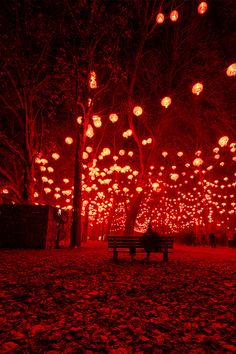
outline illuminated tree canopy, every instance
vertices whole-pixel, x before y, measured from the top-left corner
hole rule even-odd
[[[235,196],[236,176],[236,107],[235,103],[236,85],[236,45],[234,21],[236,13],[236,6],[234,0],[201,2],[181,1],[114,1],[103,0],[87,2],[66,0],[48,1],[44,3],[27,0],[18,3],[12,0],[3,2],[3,20],[5,24],[2,37],[3,68],[1,72],[2,93],[0,102],[2,115],[0,126],[0,194],[3,202],[50,204],[70,211],[77,210],[77,214],[88,220],[90,231],[98,224],[98,233],[121,232],[130,233],[143,231],[149,221],[163,234],[191,230],[207,232],[212,229],[234,229],[236,206]]]

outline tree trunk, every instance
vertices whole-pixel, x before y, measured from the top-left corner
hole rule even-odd
[[[135,223],[139,210],[143,194],[141,193],[137,195],[134,198],[132,205],[131,205],[127,215],[126,218],[125,224],[124,235],[133,235],[134,233],[134,229]]]
[[[98,212],[96,209],[96,215],[95,213],[93,223],[92,225],[90,238],[91,240],[95,240],[97,236],[98,230],[98,226],[96,221],[98,218]]]
[[[112,224],[115,213],[117,203],[116,200],[113,200],[113,204],[111,210],[110,210],[108,219],[107,226],[105,230],[104,239],[106,242],[108,239],[109,234],[110,236],[111,228]]]
[[[204,232],[206,236],[207,237],[208,237],[210,230],[210,226],[208,217],[209,215],[209,209],[208,205],[206,201],[205,191],[203,185],[204,187],[204,176],[203,176],[201,168],[199,170],[199,176],[201,184],[201,186],[200,184],[202,194],[203,202],[203,216],[204,228]],[[199,244],[199,239],[197,241]]]
[[[71,242],[70,246],[73,247],[80,247],[81,243],[81,232],[82,234],[81,226],[81,222],[82,200],[82,156],[81,137],[79,132],[77,132],[77,136],[75,153],[74,176],[74,188],[73,211],[72,215],[71,238]]]
[[[104,236],[104,240],[106,241],[108,240],[108,236],[110,235],[111,228],[113,219],[113,215],[111,215],[111,212],[110,214],[107,225],[106,230]]]
[[[85,208],[84,222],[83,224],[82,241],[82,242],[86,242],[87,241],[88,233],[89,217],[89,204],[87,204]]]
[[[23,199],[26,204],[33,204],[34,200],[34,168],[31,162],[30,166],[28,166],[25,168],[24,175]]]
[[[102,240],[104,239],[105,235],[106,225],[105,221],[105,217],[103,214],[103,219],[102,223],[101,234],[100,236]]]

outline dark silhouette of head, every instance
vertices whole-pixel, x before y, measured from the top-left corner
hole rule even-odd
[[[152,226],[150,222],[148,225],[148,229],[147,230],[148,232],[152,232],[153,230],[152,231]]]

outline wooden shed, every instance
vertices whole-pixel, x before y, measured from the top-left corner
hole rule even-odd
[[[48,205],[43,206],[39,205],[22,205],[2,204],[0,207],[0,248],[19,248],[42,249],[49,249],[58,247],[61,227],[65,220],[60,216],[65,215],[66,212]]]

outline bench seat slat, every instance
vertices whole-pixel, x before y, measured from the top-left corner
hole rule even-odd
[[[131,243],[127,244],[115,243],[111,243],[107,246],[110,247],[137,247],[141,248],[145,247],[143,243],[141,244]],[[171,247],[174,245],[171,243],[158,243],[157,246],[160,247]]]

